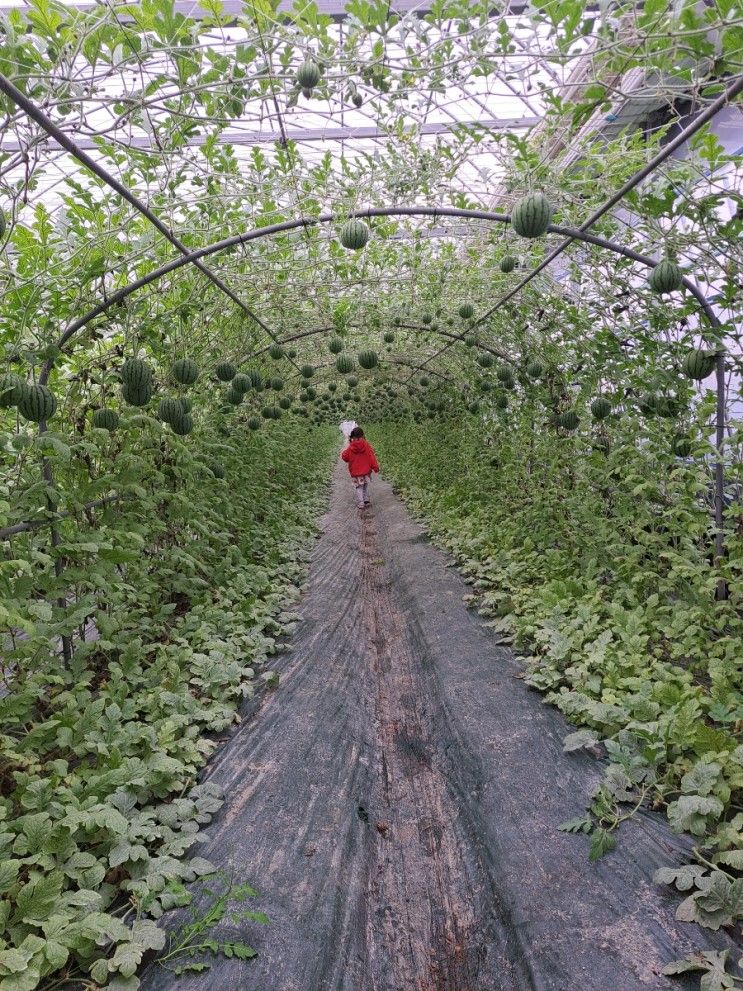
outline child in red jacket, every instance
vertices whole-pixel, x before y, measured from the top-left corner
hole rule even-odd
[[[355,490],[357,505],[361,509],[371,504],[368,495],[368,488],[372,472],[379,473],[379,467],[375,453],[370,444],[365,440],[363,430],[357,426],[351,431],[347,448],[343,450],[341,457],[348,464],[351,477]]]

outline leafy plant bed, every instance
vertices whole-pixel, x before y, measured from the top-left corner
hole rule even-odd
[[[333,437],[329,431],[276,427],[260,436],[234,424],[227,445],[216,431],[203,431],[197,446],[173,437],[164,444],[160,426],[128,414],[122,427],[128,442],[104,481],[138,498],[104,510],[83,529],[73,520],[62,523],[60,550],[66,557],[65,606],[55,605],[61,588],[49,552],[48,531],[17,536],[0,568],[12,680],[0,711],[0,990],[23,991],[69,983],[127,991],[137,987],[136,971],[145,953],[163,949],[166,934],[155,923],[162,913],[189,900],[184,884],[214,869],[198,853],[201,831],[222,803],[217,788],[196,779],[217,745],[215,736],[233,726],[241,703],[261,680],[272,684],[271,658],[277,654],[304,576],[316,517],[323,508]],[[204,472],[204,456],[218,454],[226,472],[224,480]],[[62,635],[74,638],[74,655],[66,668],[57,648]],[[92,620],[100,638],[85,642],[75,634]],[[297,497],[295,474],[299,467],[303,477],[301,502]]]
[[[707,510],[697,497],[705,482],[695,468],[682,465],[663,472],[663,501],[642,499],[659,476],[658,449],[651,443],[638,448],[628,438],[614,454],[583,454],[571,438],[560,444],[535,435],[527,457],[516,431],[468,424],[412,427],[375,427],[373,442],[399,491],[438,544],[453,554],[473,588],[472,604],[526,656],[524,678],[580,728],[565,739],[565,750],[594,749],[609,759],[606,770],[585,814],[560,828],[589,836],[592,860],[613,849],[619,825],[642,806],[664,812],[673,830],[693,837],[695,862],[676,871],[658,871],[655,882],[674,885],[686,895],[677,917],[713,929],[737,930],[743,915],[743,699],[740,676],[743,624],[736,600],[714,602],[716,574],[706,552]],[[728,575],[736,588],[742,564],[732,541]]]

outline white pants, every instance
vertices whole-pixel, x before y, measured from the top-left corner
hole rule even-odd
[[[362,483],[359,479],[359,482],[354,481],[356,499],[358,507],[362,508],[369,498],[368,493],[369,480],[368,476]]]

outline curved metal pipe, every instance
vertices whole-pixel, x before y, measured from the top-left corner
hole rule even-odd
[[[382,359],[381,363],[397,364],[409,368],[416,369],[417,365],[413,362],[400,358],[390,358]],[[454,377],[431,369],[428,369],[424,374],[433,375],[449,382],[455,382],[458,380]],[[317,369],[324,369],[335,368],[335,362],[324,362],[313,366]],[[293,380],[299,377],[301,373],[295,372],[287,378]]]
[[[79,330],[133,293],[183,266],[224,250],[259,239],[305,227],[334,222],[340,218],[335,214],[328,212],[313,218],[303,218],[279,223],[228,237],[174,259],[117,291],[71,324],[56,342],[57,349],[62,350],[66,344]],[[348,216],[368,219],[380,216],[428,216],[433,218],[450,217],[508,224],[510,215],[477,210],[445,207],[421,207],[373,207],[351,212]],[[658,262],[631,249],[604,238],[576,229],[550,224],[547,232],[555,233],[609,250],[649,268],[654,268]],[[682,283],[697,300],[703,313],[713,327],[719,328],[720,322],[703,294],[692,281],[685,276]]]
[[[461,335],[424,325],[402,324],[395,325],[397,329],[405,329],[420,333],[433,333],[446,338],[464,343],[465,335]],[[290,335],[278,341],[282,346],[298,340],[336,330],[334,324],[320,328],[315,328]],[[513,364],[513,360],[501,352],[485,344],[477,342],[475,348],[489,353],[505,362]],[[252,353],[251,357],[258,357],[270,351],[270,344]],[[358,327],[357,323],[348,326]]]

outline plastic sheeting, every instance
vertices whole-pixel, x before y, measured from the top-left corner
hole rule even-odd
[[[223,923],[222,936],[242,938],[260,952],[253,962],[219,959],[203,974],[177,979],[153,965],[142,981],[146,989],[188,988],[252,991],[636,991],[695,987],[697,982],[661,977],[662,965],[694,949],[728,946],[727,937],[674,921],[678,896],[651,883],[656,867],[680,863],[685,841],[674,836],[661,818],[644,814],[622,828],[618,848],[593,866],[587,859],[587,840],[558,832],[558,824],[581,813],[601,766],[588,755],[564,755],[561,740],[572,728],[520,680],[517,660],[461,601],[468,589],[443,555],[429,544],[384,480],[372,482],[373,509],[358,517],[345,469],[339,464],[322,536],[315,550],[303,613],[276,692],[265,696],[210,765],[208,777],[223,786],[228,798],[201,853],[262,893],[254,906],[269,914],[270,925]]]

